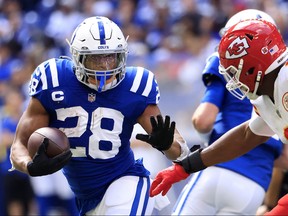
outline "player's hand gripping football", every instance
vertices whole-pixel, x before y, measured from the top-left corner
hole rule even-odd
[[[175,124],[174,120],[170,125],[170,116],[165,116],[165,122],[163,122],[163,118],[162,115],[157,115],[157,122],[154,116],[150,116],[150,120],[152,127],[152,133],[147,135],[148,134],[138,134],[136,135],[136,139],[138,139],[148,143],[152,145],[152,146],[160,151],[164,151],[169,149],[171,146],[173,142],[174,136]]]
[[[152,183],[150,190],[150,196],[152,197],[162,192],[162,196],[165,196],[174,183],[178,182],[185,179],[189,176],[189,174],[185,172],[184,168],[180,165],[178,164],[174,164],[174,165],[167,168],[159,172]]]
[[[47,138],[44,138],[43,142],[39,147],[39,148],[32,161],[31,161],[27,164],[27,168],[30,176],[41,176],[51,174],[59,170],[65,166],[69,161],[72,155],[72,153],[70,150],[62,153],[52,158],[49,158],[46,153],[49,142]]]

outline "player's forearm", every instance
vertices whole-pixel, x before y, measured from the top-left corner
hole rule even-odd
[[[181,153],[181,149],[179,145],[177,143],[173,143],[171,147],[166,151],[164,151],[165,156],[170,160],[175,160],[179,157]]]
[[[10,160],[12,165],[12,170],[15,169],[16,169],[27,174],[28,174],[27,166],[28,162],[32,160],[30,156],[29,155],[27,148],[24,146],[23,145],[14,143],[11,148]]]
[[[165,154],[168,159],[173,160],[181,160],[187,156],[190,152],[185,140],[184,139],[180,134],[177,129],[175,129],[174,138],[174,140],[169,150],[165,151]]]
[[[248,126],[248,121],[231,130],[225,134],[208,147],[203,150],[201,149],[196,151],[189,154],[189,156],[184,159],[180,162],[187,173],[192,173],[206,168],[206,167],[215,165],[219,163],[228,161],[233,159],[246,153],[254,148],[268,139],[268,137],[258,136],[252,133]]]
[[[245,122],[229,131],[221,137],[208,147],[204,149],[201,153],[201,157],[203,162],[206,166],[211,166],[219,163],[228,161],[240,156],[246,153],[254,148],[268,139],[268,137],[263,137],[257,136],[251,132],[248,126],[248,122]]]

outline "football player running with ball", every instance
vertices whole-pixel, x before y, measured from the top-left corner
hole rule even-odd
[[[283,39],[276,26],[268,21],[256,20],[245,20],[238,23],[229,28],[222,38],[219,45],[218,51],[220,59],[220,72],[227,81],[226,88],[236,97],[242,100],[247,97],[251,100],[257,114],[249,120],[230,130],[206,148],[197,150],[191,153],[184,159],[175,164],[171,167],[159,172],[152,184],[150,192],[152,197],[160,193],[165,194],[174,183],[187,178],[190,174],[204,169],[210,166],[233,159],[246,153],[261,144],[266,142],[272,135],[277,134],[284,144],[288,144],[288,81],[288,66],[287,62],[288,56],[288,51]],[[288,195],[286,195],[279,200],[278,205],[266,215],[287,215],[288,209]]]
[[[92,17],[84,20],[75,30],[69,43],[72,56],[72,60],[65,58],[55,58],[47,60],[38,66],[32,75],[30,85],[30,92],[31,100],[18,125],[10,156],[13,168],[33,176],[47,175],[62,168],[70,186],[76,197],[76,203],[81,215],[111,215],[115,214],[128,215],[148,215],[152,214],[154,199],[149,198],[150,181],[149,172],[143,165],[141,160],[135,160],[130,145],[130,140],[134,124],[139,123],[148,134],[138,134],[137,138],[145,141],[164,153],[170,160],[181,159],[188,154],[189,150],[184,140],[175,128],[175,122],[170,122],[170,116],[162,117],[158,104],[160,96],[159,89],[153,73],[143,67],[126,67],[127,49],[127,41],[119,27],[106,17]],[[48,126],[57,128],[64,132],[69,139],[71,151],[49,159],[45,153],[46,145],[44,141],[34,158],[29,157],[27,149],[27,141],[32,132],[39,128]]]

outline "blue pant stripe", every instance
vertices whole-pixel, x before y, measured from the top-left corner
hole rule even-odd
[[[141,193],[143,186],[144,180],[143,182],[143,177],[139,177],[139,181],[137,186],[136,193],[132,206],[131,210],[130,215],[132,215],[132,216],[137,214],[137,212],[138,208],[141,195]]]

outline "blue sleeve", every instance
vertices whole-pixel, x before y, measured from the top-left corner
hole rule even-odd
[[[62,90],[64,86],[68,85],[69,81],[66,78],[66,73],[68,70],[72,71],[72,62],[66,59],[62,59],[52,58],[40,64],[35,70],[31,76],[29,87],[29,94],[30,96],[38,99],[45,108],[47,108],[51,105],[50,102],[55,101],[54,96],[50,93],[56,89],[62,88],[59,90]]]
[[[158,103],[160,99],[160,94],[159,87],[155,78],[155,75],[150,71],[149,70],[142,67],[133,67],[135,68],[130,68],[127,70],[132,70],[133,75],[130,78],[131,81],[132,79],[133,85],[131,88],[131,91],[140,94],[146,98],[146,105],[153,104],[158,104]]]
[[[43,91],[58,87],[59,87],[60,83],[59,75],[60,77],[60,75],[64,76],[65,66],[68,61],[63,59],[57,59],[53,58],[46,61],[45,61],[38,66],[37,67],[31,76],[31,78],[29,86],[29,94],[30,96],[34,96],[41,93]]]
[[[152,86],[150,93],[148,94],[147,103],[150,104],[158,104],[160,99],[160,93],[158,84],[156,78],[155,80],[155,75],[150,72],[149,70],[149,74],[151,74],[152,74]]]
[[[211,80],[207,86],[204,96],[202,99],[201,103],[207,102],[211,103],[215,105],[220,109],[223,103],[225,92],[226,91],[227,91],[225,86],[221,80],[217,78],[212,80]]]

